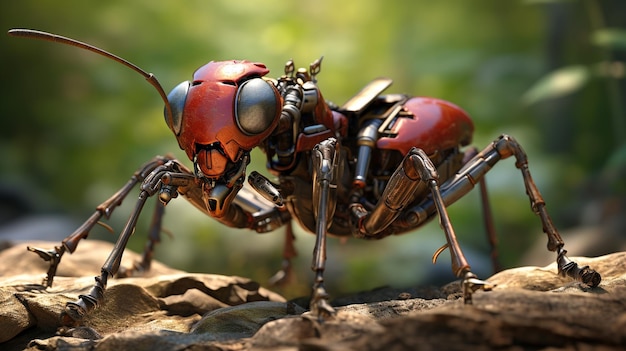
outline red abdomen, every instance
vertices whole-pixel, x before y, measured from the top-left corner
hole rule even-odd
[[[405,155],[413,147],[418,147],[430,155],[437,151],[453,148],[460,145],[464,146],[471,143],[474,128],[473,123],[467,114],[459,107],[446,101],[433,98],[415,97],[408,100],[404,105],[405,110],[411,113],[410,117],[398,117],[390,128],[389,135],[380,138],[377,142],[378,149],[397,150]]]

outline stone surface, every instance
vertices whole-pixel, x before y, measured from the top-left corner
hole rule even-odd
[[[5,350],[228,350],[570,350],[622,350],[626,348],[626,251],[595,258],[576,258],[580,264],[588,264],[603,274],[603,283],[593,290],[557,275],[555,264],[545,267],[522,267],[501,272],[488,279],[499,286],[491,292],[476,292],[473,305],[463,305],[456,282],[440,288],[418,287],[403,289],[388,288],[359,293],[333,301],[338,310],[336,316],[321,323],[299,306],[245,278],[180,272],[155,263],[151,276],[110,280],[104,303],[86,318],[84,325],[74,329],[59,329],[59,315],[65,304],[90,289],[102,263],[112,248],[108,243],[84,241],[82,248],[89,254],[64,256],[54,287],[45,290],[39,284],[47,268],[35,255],[27,254],[23,243],[0,252],[0,349]],[[123,264],[129,266],[140,256],[127,251]],[[40,247],[51,247],[50,243],[39,243]]]

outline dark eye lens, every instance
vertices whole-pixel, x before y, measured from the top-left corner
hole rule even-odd
[[[181,83],[172,90],[168,95],[168,99],[172,112],[171,120],[169,120],[166,109],[165,116],[166,122],[172,131],[177,135],[179,134],[182,126],[183,113],[188,91],[190,86],[190,81],[186,81]]]
[[[267,130],[275,120],[277,112],[277,98],[274,88],[267,82],[260,78],[253,78],[246,81],[240,86],[236,96],[235,113],[235,118],[241,131],[248,135],[257,135]]]

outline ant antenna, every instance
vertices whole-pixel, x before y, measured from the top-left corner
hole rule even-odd
[[[165,104],[166,115],[167,119],[171,122],[173,118],[173,114],[167,95],[158,80],[152,73],[148,73],[132,63],[118,56],[91,45],[77,40],[46,32],[28,29],[12,29],[7,32],[10,36],[23,37],[42,40],[59,43],[84,49],[103,56],[122,64],[140,74],[154,87],[155,87]]]

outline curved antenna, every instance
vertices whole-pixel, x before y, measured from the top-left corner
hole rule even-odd
[[[29,38],[42,40],[59,43],[84,49],[103,56],[122,64],[140,74],[155,88],[161,97],[165,104],[166,114],[167,119],[171,122],[173,118],[172,110],[166,93],[157,79],[152,73],[148,73],[132,63],[118,56],[96,47],[86,43],[73,39],[50,33],[36,30],[26,29],[11,29],[7,33],[12,36]]]

